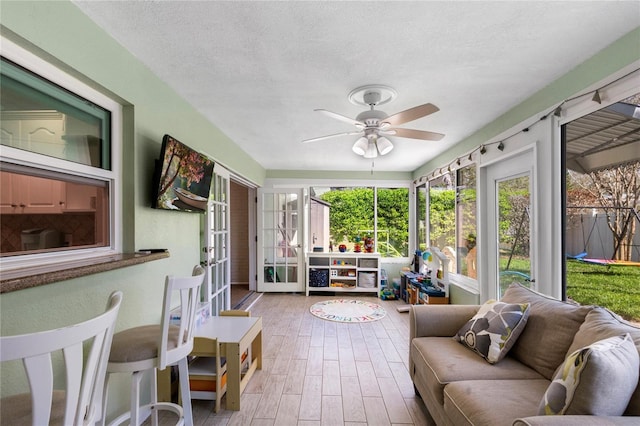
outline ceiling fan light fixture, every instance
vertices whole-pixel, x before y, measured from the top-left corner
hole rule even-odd
[[[385,137],[378,137],[377,142],[377,148],[380,154],[381,155],[385,155],[389,153],[394,147],[390,140]]]
[[[360,155],[364,156],[367,150],[368,146],[368,139],[365,137],[360,137],[355,143],[352,148],[353,152],[359,155]]]
[[[376,158],[378,155],[378,151],[376,146],[376,142],[375,142],[371,140],[368,143],[367,148],[364,154],[363,153],[364,158]]]
[[[313,110],[350,125],[357,129],[353,132],[346,132],[303,140],[302,143],[314,142],[334,137],[346,135],[358,135],[362,136],[353,144],[352,149],[354,153],[370,159],[387,154],[394,149],[394,145],[386,136],[394,136],[416,140],[439,141],[445,136],[440,133],[397,127],[398,126],[421,118],[439,111],[438,107],[429,103],[419,105],[391,115],[374,108],[394,99],[397,94],[393,88],[381,85],[369,85],[356,88],[349,95],[349,100],[355,104],[368,106],[370,108],[358,114],[355,119],[324,109],[317,109]]]

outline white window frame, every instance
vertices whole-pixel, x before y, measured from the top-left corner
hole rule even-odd
[[[54,264],[119,253],[122,251],[122,164],[122,105],[34,54],[5,38],[0,37],[0,53],[3,57],[107,110],[111,113],[110,145],[111,161],[111,171],[6,146],[0,145],[0,161],[30,167],[55,173],[63,173],[108,182],[109,188],[109,246],[105,247],[92,248],[5,257],[0,260],[0,270],[5,271],[47,264]]]
[[[476,241],[479,241],[479,234],[481,233],[480,226],[479,206],[480,202],[480,191],[479,187],[480,183],[480,168],[478,162],[474,159],[461,158],[461,163],[456,168],[452,168],[451,171],[456,173],[456,188],[457,186],[457,170],[467,167],[474,167],[476,172]],[[449,274],[450,282],[474,294],[480,292],[479,277],[475,279],[461,274],[456,271]],[[429,215],[430,207],[430,183],[441,176],[441,174],[435,174],[431,177],[420,181],[417,185],[426,185],[426,211],[424,212],[426,221],[426,241],[428,246],[430,239],[430,219]],[[458,231],[458,220],[456,216],[456,239]],[[457,214],[457,210],[454,206],[454,214]],[[477,261],[479,264],[480,258],[478,255]]]
[[[382,257],[382,262],[390,264],[406,264],[412,257],[413,252],[411,248],[415,246],[415,223],[415,211],[414,188],[411,180],[371,180],[345,179],[302,179],[272,178],[265,182],[265,188],[301,188],[310,193],[310,188],[318,186],[323,187],[330,186],[353,187],[366,187],[375,188],[376,194],[376,210],[377,208],[377,189],[381,188],[384,189],[404,188],[408,189],[409,195],[409,217],[408,230],[409,234],[408,247],[408,252],[406,257]],[[311,251],[308,234],[309,230],[308,217],[310,208],[307,195],[305,202],[306,204],[305,212],[304,239],[304,244],[303,248],[305,252]],[[374,216],[374,226],[377,230],[377,209]]]

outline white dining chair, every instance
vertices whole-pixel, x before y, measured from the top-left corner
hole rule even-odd
[[[182,277],[166,276],[161,324],[139,326],[116,333],[113,338],[113,342],[107,370],[108,375],[105,384],[103,407],[107,408],[108,385],[109,377],[112,373],[131,373],[130,411],[117,416],[108,424],[112,425],[121,424],[128,420],[129,424],[138,426],[151,416],[152,425],[158,425],[158,410],[165,410],[173,413],[177,418],[177,424],[191,426],[193,422],[188,374],[188,356],[193,348],[195,320],[201,285],[204,280],[204,269],[196,264],[191,277]],[[169,402],[157,402],[157,372],[173,365],[178,367],[182,406]],[[145,372],[150,372],[151,379],[150,400],[148,404],[141,405],[140,398],[142,378]],[[179,296],[180,306],[180,325],[171,324],[172,296],[175,292]]]
[[[29,425],[38,426],[54,424],[71,425],[93,425],[101,420],[102,410],[101,406],[103,386],[115,323],[122,299],[122,292],[116,291],[110,295],[105,312],[87,321],[57,329],[21,335],[0,337],[0,361],[5,362],[21,359],[28,381],[30,392],[6,397],[0,401],[0,425]],[[54,377],[61,368],[59,376],[64,378],[64,389],[54,389]]]

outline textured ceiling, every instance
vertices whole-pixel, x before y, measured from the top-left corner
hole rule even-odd
[[[352,117],[367,108],[350,103],[346,97],[353,88],[369,84],[383,84],[396,88],[398,98],[380,108],[389,115],[427,102],[437,105],[441,111],[402,126],[447,134],[443,141],[433,142],[391,137],[396,148],[388,155],[375,159],[375,170],[412,171],[493,120],[636,27],[640,26],[640,2],[544,1],[483,2],[313,1],[75,1],[76,5],[264,167],[277,170],[371,170],[372,162],[356,155],[350,150],[357,137],[345,136],[302,145],[304,139],[354,130],[350,125],[313,111],[322,108]],[[188,144],[188,135],[174,135]]]

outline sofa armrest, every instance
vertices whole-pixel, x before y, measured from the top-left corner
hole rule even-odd
[[[476,314],[480,307],[479,305],[411,305],[410,310],[410,342],[413,338],[420,337],[452,337],[458,332],[460,328]]]
[[[513,426],[604,426],[613,425],[628,426],[640,424],[640,417],[624,416],[618,416],[614,417],[606,416],[576,415],[550,415],[548,416],[536,416],[518,419],[514,421]]]

